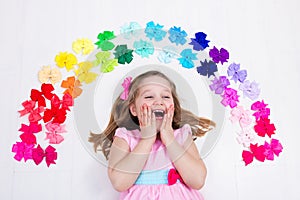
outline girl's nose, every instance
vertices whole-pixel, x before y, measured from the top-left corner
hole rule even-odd
[[[163,99],[159,97],[158,97],[156,98],[155,99],[154,104],[157,105],[163,105]]]

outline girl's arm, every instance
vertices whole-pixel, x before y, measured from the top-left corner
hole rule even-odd
[[[126,190],[130,188],[135,182],[140,173],[144,166],[147,160],[152,147],[152,142],[145,139],[141,139],[140,141],[134,149],[134,150],[130,152],[129,146],[125,140],[121,138],[115,137],[114,141],[111,147],[109,159],[108,175],[113,186],[117,191],[121,192]]]
[[[199,153],[195,144],[192,139],[192,135],[188,135],[187,139],[182,147],[177,141],[176,141],[172,127],[172,123],[174,111],[174,107],[170,106],[167,111],[167,113],[164,117],[161,127],[160,131],[160,135],[163,143],[166,147],[168,154],[170,157],[177,170],[186,184],[190,187],[194,189],[198,189],[202,188],[205,182],[206,176],[206,168],[204,163],[200,157]]]
[[[191,135],[190,134],[185,142],[184,146],[182,146],[175,140],[173,140],[173,142],[166,146],[167,150],[168,153],[171,159],[177,170],[186,184],[190,187],[194,189],[201,189],[203,186],[205,182],[207,171],[204,163],[200,157],[199,153],[195,144],[192,139]]]

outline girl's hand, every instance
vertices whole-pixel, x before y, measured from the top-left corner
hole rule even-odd
[[[142,138],[143,139],[147,140],[153,143],[155,142],[157,133],[156,132],[156,120],[154,112],[153,114],[151,108],[145,104],[140,108],[140,116],[138,117],[139,119],[140,126]]]
[[[162,142],[165,146],[169,145],[174,139],[174,134],[172,126],[173,117],[174,113],[174,107],[172,104],[168,109],[167,107],[167,112],[164,116],[162,124],[160,128],[160,135]]]

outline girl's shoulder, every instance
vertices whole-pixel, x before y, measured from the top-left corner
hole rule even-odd
[[[128,130],[124,127],[120,127],[116,129],[115,134],[114,136],[117,137],[124,139],[128,144],[131,144],[131,141],[134,140],[139,140],[141,136],[140,131],[138,129],[134,130]]]
[[[174,131],[174,135],[177,141],[181,144],[183,144],[186,140],[189,135],[192,135],[192,130],[190,125],[188,124],[186,124],[181,127],[175,130]]]

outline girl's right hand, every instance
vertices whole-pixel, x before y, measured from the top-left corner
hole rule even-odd
[[[140,126],[142,138],[153,143],[155,142],[157,134],[156,125],[156,120],[155,115],[152,111],[150,107],[145,104],[140,108],[140,116],[138,117],[139,119]]]

